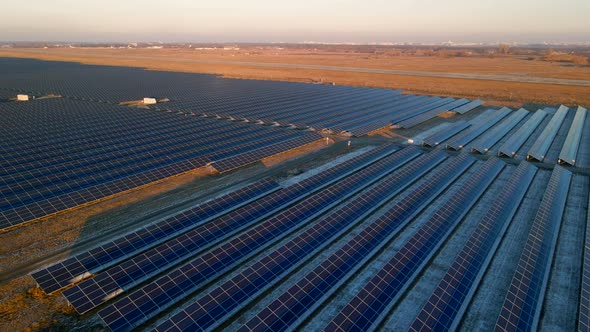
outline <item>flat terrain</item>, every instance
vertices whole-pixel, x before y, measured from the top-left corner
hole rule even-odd
[[[412,93],[485,99],[490,104],[517,107],[523,103],[533,103],[583,105],[590,104],[590,65],[560,61],[546,61],[543,57],[517,55],[429,56],[397,54],[392,51],[364,52],[323,49],[305,49],[242,47],[226,49],[126,49],[93,48],[21,49],[0,49],[0,56],[35,58],[47,60],[74,61],[83,63],[141,67],[157,70],[210,73],[235,78],[264,79],[287,81],[334,83],[340,85],[365,86],[403,89]]]

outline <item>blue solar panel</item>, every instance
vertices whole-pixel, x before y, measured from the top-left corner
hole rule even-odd
[[[474,101],[473,101],[459,107],[452,109],[452,111],[461,114],[465,114],[465,113],[474,109],[478,107],[484,103],[484,101],[478,99]]]
[[[427,147],[435,147],[451,137],[452,137],[462,131],[471,126],[471,124],[467,122],[463,121],[457,121],[450,126],[445,128],[444,129],[425,138],[422,144]]]
[[[524,125],[517,130],[498,150],[498,156],[508,158],[512,158],[516,155],[518,151],[530,136],[533,132],[541,123],[547,114],[544,110],[537,110],[527,121]]]
[[[433,118],[440,114],[448,111],[458,106],[465,104],[470,101],[466,99],[459,99],[447,104],[438,107],[405,120],[397,124],[397,127],[402,128],[408,129],[413,127],[424,122]]]
[[[106,244],[32,274],[32,276],[40,287],[48,294],[84,278],[143,250],[147,250],[155,245],[189,230],[203,223],[233,210],[253,200],[261,197],[279,188],[278,184],[270,180],[263,180],[190,209],[164,220],[145,227]]]
[[[525,117],[530,113],[525,108],[522,108],[517,111],[512,113],[509,117],[499,123],[492,129],[485,133],[482,137],[478,139],[473,143],[472,150],[473,153],[485,154],[501,139]]]
[[[542,162],[545,158],[548,151],[552,143],[565,119],[569,110],[566,106],[561,105],[543,131],[529,150],[527,156],[527,160],[530,160]]]
[[[584,331],[582,332],[590,331],[590,250],[590,226],[590,211],[587,215],[585,237],[585,241],[582,270],[582,279],[581,284],[579,309],[578,318],[578,331]],[[590,208],[590,196],[588,206]]]
[[[350,160],[334,170],[329,170],[292,186],[264,197],[244,207],[194,229],[105,271],[94,278],[64,292],[65,296],[78,312],[82,313],[95,307],[124,290],[129,289],[146,278],[162,270],[199,253],[256,221],[277,211],[292,203],[298,198],[308,195],[325,185],[327,180],[337,174],[338,178],[345,176],[346,171],[350,172],[352,167],[363,163],[363,157],[356,160]],[[386,146],[384,151],[390,150]]]
[[[415,156],[418,150],[410,147],[400,151],[347,177],[339,182],[296,204],[219,247],[175,270],[163,277],[145,286],[124,299],[100,311],[99,315],[110,328],[121,326],[125,329],[132,328],[195,291],[200,284],[212,277],[226,270],[244,258],[261,250],[283,236],[290,230],[308,221],[317,216],[327,209],[336,205],[343,199],[352,195],[363,188],[378,180]],[[169,295],[168,299],[161,299],[152,295],[153,286]],[[248,292],[245,288],[239,293]],[[128,312],[133,312],[131,319]],[[150,303],[155,305],[146,305]]]
[[[195,302],[184,311],[193,321],[198,322],[195,326],[199,329],[211,328],[221,317],[205,317],[211,312],[230,312],[238,306],[242,306],[251,301],[254,297],[235,297],[232,293],[234,285],[240,285],[240,289],[249,289],[252,294],[257,293],[272,286],[283,275],[294,268],[309,255],[327,245],[330,240],[350,227],[357,221],[376,209],[388,199],[403,188],[407,186],[419,176],[425,173],[445,158],[443,154],[434,154],[419,159],[407,167],[380,182],[378,186],[364,193],[346,205],[317,222],[314,226],[294,238],[279,248],[258,260],[246,270]],[[199,309],[212,299],[208,296],[214,297],[215,302],[224,304],[221,309],[220,305],[208,308],[206,312]],[[418,155],[418,151],[414,151],[414,157]],[[174,316],[170,320],[175,321]]]
[[[572,174],[561,166],[557,166],[553,172],[530,231],[511,282],[498,318],[496,322],[496,330],[507,331],[519,330],[524,331],[535,331],[537,328],[554,252],[561,225],[562,216],[567,198]]]
[[[460,320],[482,277],[503,236],[526,193],[538,169],[527,162],[521,162],[497,198],[491,203],[489,208],[475,230],[473,231],[464,247],[456,257],[438,285],[409,328],[412,331],[423,331],[427,330],[444,331],[456,329]]]
[[[558,163],[563,164],[574,166],[576,162],[576,158],[581,139],[583,129],[587,111],[585,108],[579,106],[561,151],[559,156]]]
[[[442,204],[441,208],[415,233],[357,294],[330,322],[325,329],[326,331],[343,330],[366,330],[376,327],[390,308],[401,295],[402,290],[414,279],[444,240],[475,203],[503,168],[504,164],[496,159],[490,159],[478,168],[456,192]],[[463,159],[460,173],[472,164]]]
[[[509,114],[511,110],[507,108],[503,108],[496,111],[491,111],[486,114],[477,118],[476,121],[473,121],[471,126],[468,131],[466,131],[450,140],[445,145],[447,149],[454,150],[459,150],[465,147],[469,143],[482,134],[487,130]]]
[[[311,311],[318,306],[321,299],[326,297],[333,287],[342,281],[347,274],[354,273],[360,262],[370,258],[371,254],[380,244],[399,230],[406,221],[430,200],[434,197],[433,193],[429,193],[430,199],[426,198],[421,204],[413,205],[406,205],[398,204],[370,225],[352,240],[323,262],[244,325],[240,330],[283,330],[288,328],[307,311]],[[390,195],[396,194],[408,186],[419,177],[428,172],[448,157],[442,151],[436,151],[420,157],[390,177],[380,183],[379,187],[359,197],[338,211],[319,222],[316,226],[285,245],[269,256],[276,256],[282,251],[295,253],[304,241],[302,239],[316,238],[319,243],[311,246],[316,247],[329,244],[329,236],[335,236],[345,229],[354,219],[359,217],[372,205],[375,198],[382,195],[383,190],[392,190]],[[265,282],[265,287],[272,286],[272,278]],[[406,216],[398,220],[392,219],[392,214],[399,216]],[[300,255],[289,259],[292,263],[296,262]],[[274,270],[276,277],[285,271]],[[194,315],[188,315],[194,319]]]

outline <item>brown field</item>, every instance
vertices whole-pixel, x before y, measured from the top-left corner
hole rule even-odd
[[[180,48],[148,49],[68,48],[48,49],[0,49],[0,56],[23,57],[62,61],[74,61],[89,64],[99,64],[140,67],[156,70],[209,73],[235,78],[262,79],[286,81],[335,83],[339,85],[347,85],[403,89],[410,93],[485,99],[491,105],[518,107],[525,103],[580,105],[590,105],[590,87],[580,86],[518,82],[509,82],[481,79],[465,79],[372,73],[316,69],[266,67],[257,65],[239,64],[229,62],[250,62],[276,64],[313,65],[413,71],[419,72],[497,75],[528,81],[535,78],[556,79],[590,80],[590,66],[577,58],[570,62],[567,56],[561,56],[552,61],[554,57],[515,55],[478,55],[457,56],[440,53],[435,56],[427,56],[418,54],[409,55],[391,50],[368,52],[349,50],[286,48],[261,48],[252,46],[247,48],[203,50]],[[217,63],[202,63],[189,61],[214,61]]]

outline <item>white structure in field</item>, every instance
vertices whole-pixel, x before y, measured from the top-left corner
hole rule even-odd
[[[156,104],[157,102],[155,98],[150,98],[146,97],[143,99],[143,103],[146,104]]]
[[[17,97],[17,101],[27,101],[29,100],[29,96],[27,95],[22,94],[18,94]]]

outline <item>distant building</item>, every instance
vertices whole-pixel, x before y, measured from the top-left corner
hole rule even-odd
[[[18,94],[17,97],[17,101],[27,101],[29,100],[29,96],[24,94]]]
[[[154,98],[150,98],[146,97],[143,99],[143,103],[146,104],[156,104],[157,102],[158,101]]]

